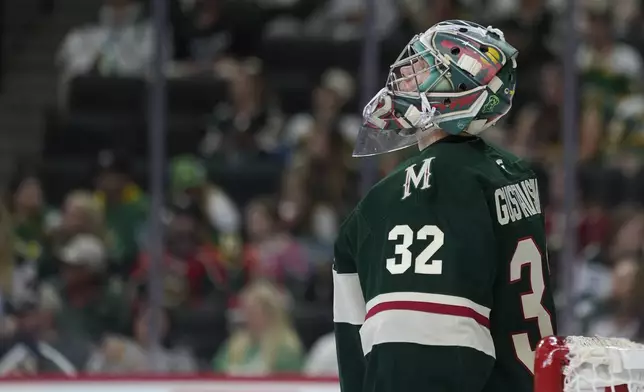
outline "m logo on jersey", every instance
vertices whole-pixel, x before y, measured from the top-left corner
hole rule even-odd
[[[424,190],[430,188],[431,166],[432,162],[436,157],[432,157],[424,160],[419,172],[415,171],[416,164],[411,165],[405,169],[406,174],[405,181],[403,185],[403,196],[401,200],[405,199],[411,195],[412,186],[416,189]]]

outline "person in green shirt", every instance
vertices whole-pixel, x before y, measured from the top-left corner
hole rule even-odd
[[[302,344],[288,317],[285,295],[273,285],[266,281],[255,281],[245,288],[240,297],[241,314],[243,321],[243,325],[233,332],[220,349],[213,360],[214,371],[229,374],[252,375],[257,376],[278,373],[295,373],[301,369],[303,362],[303,349]]]
[[[138,240],[141,229],[147,218],[148,206],[148,201],[142,190],[131,178],[131,165],[127,154],[121,151],[104,151],[99,154],[98,161],[98,170],[95,186],[95,197],[104,209],[108,252],[108,256],[110,260],[110,270],[122,276],[126,276],[137,257],[139,246]]]
[[[39,303],[43,310],[52,316],[57,331],[68,336],[82,337],[94,342],[99,342],[106,333],[127,335],[131,328],[131,307],[122,285],[110,278],[107,272],[106,248],[100,238],[90,234],[80,234],[73,237],[60,252],[61,270],[60,277],[43,283],[40,287]]]
[[[14,241],[14,255],[22,270],[31,269],[38,271],[37,275],[42,278],[46,278],[56,272],[50,254],[50,240],[49,235],[51,230],[60,220],[60,214],[53,209],[48,207],[45,198],[39,173],[34,169],[23,168],[17,172],[10,182],[8,193],[6,197],[6,201],[13,225]]]

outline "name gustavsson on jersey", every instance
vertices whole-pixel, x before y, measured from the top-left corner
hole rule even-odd
[[[499,224],[503,225],[536,215],[541,213],[541,207],[537,180],[533,178],[498,188],[494,191],[494,196],[496,208],[496,213]]]

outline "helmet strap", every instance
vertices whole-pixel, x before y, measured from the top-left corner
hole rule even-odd
[[[404,116],[410,123],[414,127],[424,130],[429,128],[433,125],[433,121],[436,112],[436,108],[431,106],[425,93],[419,94],[421,102],[421,111],[414,105],[410,105],[404,115]]]

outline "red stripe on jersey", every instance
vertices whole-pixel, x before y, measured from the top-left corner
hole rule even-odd
[[[408,310],[428,313],[448,315],[471,318],[481,325],[489,329],[490,325],[489,319],[470,308],[462,306],[426,302],[412,301],[388,301],[373,306],[366,315],[365,320],[379,313],[389,310]]]

